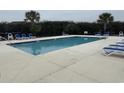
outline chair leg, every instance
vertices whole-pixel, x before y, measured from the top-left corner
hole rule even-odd
[[[113,52],[114,51],[109,52],[105,50],[104,49],[105,53],[104,52],[105,56],[108,56],[112,54]]]

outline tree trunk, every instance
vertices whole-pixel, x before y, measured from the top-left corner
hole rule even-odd
[[[106,22],[105,24],[104,22],[104,32],[106,32],[107,26]]]

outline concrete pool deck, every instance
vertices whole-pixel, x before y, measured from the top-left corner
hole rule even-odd
[[[39,83],[41,82],[46,83],[44,82],[52,83],[50,82],[57,83],[71,83],[69,82],[76,83],[85,83],[83,82],[90,83],[97,83],[104,82],[106,83],[111,82],[113,83],[124,82],[124,56],[114,56],[116,55],[109,56],[105,56],[102,54],[103,52],[102,48],[109,45],[114,43],[123,39],[124,37],[116,37],[112,36],[105,39],[96,41],[71,47],[50,52],[46,54],[35,56],[32,55],[7,45],[5,44],[19,42],[24,42],[43,39],[45,38],[32,39],[28,40],[24,40],[4,41],[0,41],[0,82],[14,82],[12,83],[21,82],[30,82],[35,83],[35,82]],[[55,38],[59,38],[60,36],[56,37],[47,37],[44,39]]]

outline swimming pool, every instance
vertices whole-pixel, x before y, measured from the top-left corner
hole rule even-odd
[[[23,43],[19,43],[9,44],[12,46],[19,49],[31,54],[36,55],[47,53],[52,51],[65,48],[77,45],[86,43],[96,41],[101,39],[102,38],[92,37],[67,37],[65,38],[59,38],[55,39],[43,40],[28,42]]]

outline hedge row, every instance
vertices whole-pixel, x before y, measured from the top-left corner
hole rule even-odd
[[[85,32],[83,31],[88,31],[88,34],[93,35],[97,33],[98,32],[103,32],[103,24],[95,23],[90,23],[80,22],[76,23],[72,22],[60,21],[47,21],[45,22],[41,22],[35,25],[41,26],[40,27],[42,28],[38,31],[36,31],[32,32],[31,28],[32,24],[23,22],[19,22],[5,23],[0,23],[0,33],[2,34],[10,32],[13,33],[32,33],[38,36],[51,36],[62,35],[63,33],[70,34],[82,34]],[[124,22],[114,22],[112,23],[107,25],[107,32],[108,30],[111,34],[112,35],[118,35],[119,31],[124,31]]]

